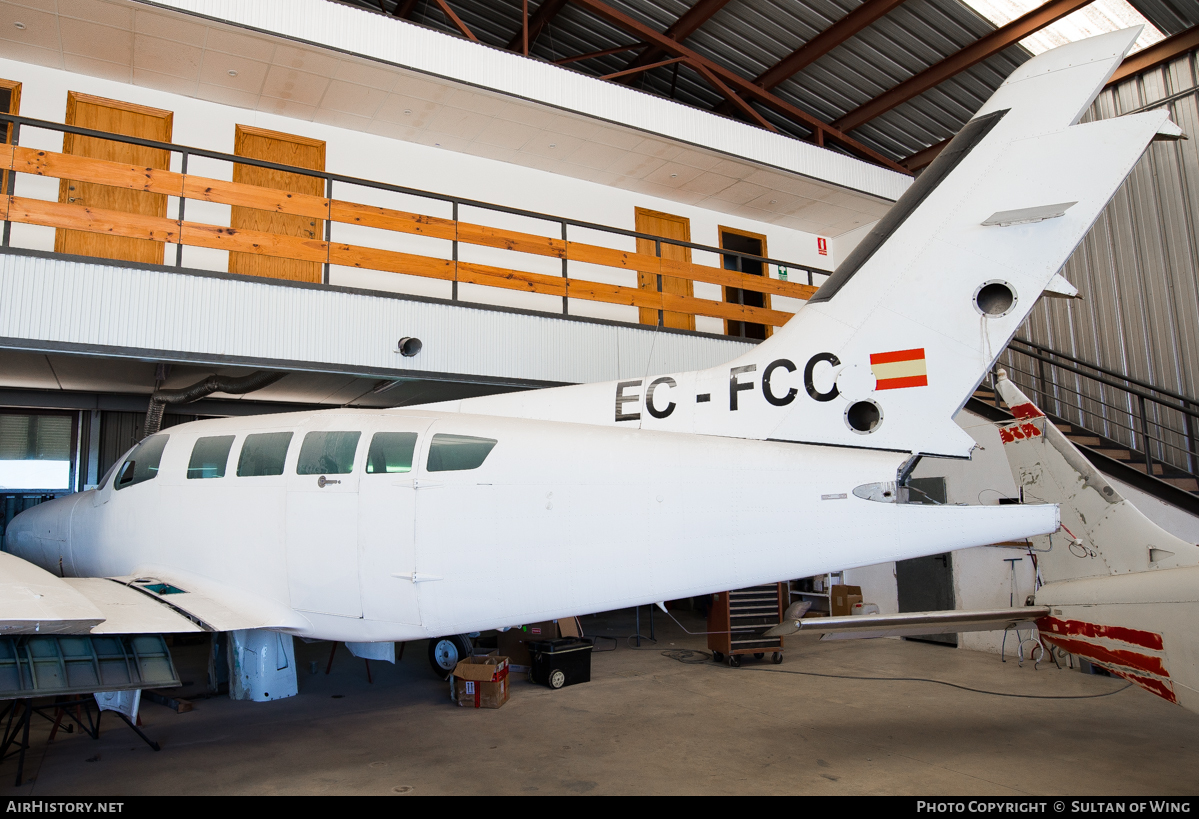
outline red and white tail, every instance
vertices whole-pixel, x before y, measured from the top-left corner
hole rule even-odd
[[[1061,532],[1031,539],[1045,585],[1035,593],[1036,604],[1050,606],[1051,614],[1037,622],[1044,639],[1098,665],[1192,711],[1199,711],[1199,545],[1184,541],[1156,525],[1121,494],[1002,372],[996,387],[1017,420],[999,428],[1012,473],[1026,503],[1060,503]]]

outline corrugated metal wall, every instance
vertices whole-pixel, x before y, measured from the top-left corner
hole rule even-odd
[[[1083,300],[1042,299],[1019,335],[1056,350],[1183,395],[1199,397],[1199,97],[1199,54],[1192,52],[1103,91],[1083,121],[1110,118],[1165,104],[1190,140],[1153,143],[1062,271],[1078,289]],[[1138,408],[1126,393],[1049,368],[1062,416],[1140,450]],[[1179,413],[1147,405],[1151,438],[1160,424],[1165,445],[1151,441],[1153,457],[1187,469],[1185,422]],[[1016,380],[1040,395],[1036,379],[1018,372],[1031,369],[1028,357],[1003,357],[1017,369]]]

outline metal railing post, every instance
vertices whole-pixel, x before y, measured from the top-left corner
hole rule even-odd
[[[459,211],[457,199],[452,202],[452,219],[454,223],[454,238],[452,242],[452,260],[454,264],[454,278],[452,284],[452,301],[458,301],[458,231]]]
[[[661,258],[661,240],[655,240],[655,254],[659,261],[659,266],[656,278],[656,288],[661,297],[663,291],[663,279],[660,262]],[[658,317],[657,326],[660,327],[664,326],[664,310],[660,308],[658,311]]]
[[[1041,359],[1037,359],[1042,408],[1048,409],[1049,405],[1049,394],[1047,388],[1047,384],[1045,368],[1045,362]],[[1055,415],[1057,414],[1055,406]]]
[[[563,315],[569,315],[569,307],[568,303],[569,295],[568,256],[567,231],[568,227],[567,223],[564,219],[561,223],[561,237],[563,242],[562,269],[562,277],[564,278],[567,292],[562,297],[563,304],[562,311]]]
[[[1144,396],[1138,394],[1137,398],[1141,423],[1146,466],[1148,475],[1152,477],[1152,458],[1150,450],[1150,439],[1148,427],[1148,422]]]
[[[7,197],[11,197],[15,189],[15,184],[16,172],[15,168],[6,173],[5,189],[4,194]],[[11,239],[11,222],[7,217],[4,222],[2,239],[0,239],[0,246],[9,247]],[[10,144],[14,146],[19,144],[20,123],[15,121],[12,125],[12,140]],[[6,217],[9,211],[6,207]]]
[[[1199,464],[1197,464],[1196,440],[1195,419],[1192,415],[1184,413],[1186,432],[1186,440],[1188,471],[1194,474],[1199,473]],[[1190,405],[1184,403],[1184,408],[1190,408]],[[1194,408],[1199,409],[1199,405]]]
[[[186,186],[186,178],[188,171],[189,152],[186,150],[181,150],[181,174],[184,178],[184,182],[180,192],[178,212],[177,218],[179,235],[178,236],[175,265],[176,268],[182,268],[183,246],[184,248],[182,232],[185,210],[186,198],[185,194]]]
[[[325,227],[326,261],[324,265],[323,278],[323,283],[327,285],[330,284],[331,274],[331,234],[332,224],[331,211],[333,196],[333,180],[331,176],[326,176],[326,189],[325,194],[327,201],[327,215]]]

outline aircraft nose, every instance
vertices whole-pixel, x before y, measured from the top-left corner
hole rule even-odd
[[[4,540],[4,550],[54,573],[58,573],[60,562],[67,555],[70,514],[77,498],[68,496],[39,504],[16,515],[6,528]]]

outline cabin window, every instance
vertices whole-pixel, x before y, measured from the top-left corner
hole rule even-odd
[[[239,477],[256,476],[275,476],[283,474],[285,461],[289,445],[293,435],[292,432],[249,434],[243,443],[240,455],[237,473]]]
[[[417,437],[417,433],[403,432],[380,432],[373,435],[368,453],[365,471],[369,474],[386,473],[405,473],[411,471]]]
[[[356,431],[323,431],[308,433],[304,439],[297,465],[297,474],[306,475],[347,474],[353,470],[355,452],[361,433]]]
[[[427,467],[429,472],[468,470],[480,467],[498,441],[484,438],[447,434],[435,434],[431,441]]]
[[[192,451],[188,467],[187,479],[224,478],[229,454],[234,439],[233,435],[204,437],[197,440]]]
[[[162,455],[169,436],[164,434],[152,436],[144,441],[131,452],[118,473],[115,488],[119,490],[153,479],[157,476]]]

